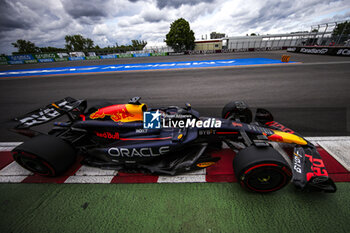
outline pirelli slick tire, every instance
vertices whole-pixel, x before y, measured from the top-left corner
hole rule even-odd
[[[240,101],[234,101],[225,105],[222,111],[222,118],[227,119],[231,117],[233,121],[234,120],[238,118],[241,122],[246,123],[251,123],[252,119],[252,112],[250,109],[244,102]]]
[[[44,176],[57,176],[63,173],[69,169],[76,159],[76,153],[73,147],[68,143],[56,137],[49,135],[40,135],[23,143],[15,148],[12,152],[14,160],[23,167],[28,170],[36,174]]]
[[[271,147],[263,147],[249,146],[239,152],[236,156],[233,161],[233,165],[234,171],[238,181],[242,187],[251,191],[256,192],[265,193],[277,191],[287,185],[291,181],[292,172],[290,167],[281,154]]]

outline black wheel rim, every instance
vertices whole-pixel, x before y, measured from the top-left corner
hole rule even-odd
[[[287,176],[280,167],[260,167],[250,171],[245,177],[245,183],[248,188],[254,191],[261,192],[270,192],[275,191],[283,187],[287,182]]]
[[[35,173],[42,175],[50,175],[52,170],[50,166],[44,161],[33,155],[23,152],[19,152],[15,154],[15,160],[23,167]]]

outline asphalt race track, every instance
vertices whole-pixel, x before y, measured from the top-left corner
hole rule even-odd
[[[80,99],[87,99],[90,105],[106,100],[115,103],[125,103],[130,97],[140,96],[150,107],[172,105],[183,106],[187,101],[204,115],[220,116],[221,108],[228,102],[232,100],[245,100],[252,108],[265,107],[271,110],[277,120],[307,136],[327,136],[350,135],[349,103],[350,99],[350,58],[316,55],[290,54],[292,61],[301,62],[296,64],[239,67],[211,68],[153,71],[142,71],[114,73],[52,76],[0,79],[0,125],[0,141],[22,141],[26,138],[7,131],[13,124],[13,118],[68,96]],[[216,60],[247,58],[261,58],[280,59],[282,54],[287,53],[280,51],[255,52],[165,57],[132,58],[108,60],[61,62],[46,64],[14,65],[0,66],[0,71],[37,68],[119,64]]]

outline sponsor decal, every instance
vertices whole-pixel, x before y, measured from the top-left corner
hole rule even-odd
[[[110,116],[110,117],[113,121],[117,122],[121,120],[129,117],[133,117],[134,115],[128,112],[126,105],[112,105],[114,106],[110,106],[99,109],[95,112],[90,115],[91,120],[92,119],[103,118],[106,116]]]
[[[198,133],[200,136],[211,135],[212,135],[216,134],[216,130],[211,129],[209,130],[199,130]]]
[[[287,48],[287,51],[290,52],[295,52],[296,50],[296,48],[294,47],[292,48]]]
[[[13,65],[14,64],[24,64],[24,61],[23,60],[19,60],[15,61],[17,60],[13,61],[12,60],[8,61],[8,63]]]
[[[38,63],[38,60],[34,59],[32,60],[25,60],[24,63],[27,64]]]
[[[115,134],[108,132],[102,132],[104,133],[97,132],[95,131],[96,136],[107,139],[117,139],[115,140],[119,139],[119,133],[117,132],[113,133]]]
[[[317,49],[315,48],[307,49],[309,48],[301,48],[300,52],[303,53],[318,54],[326,54],[328,52],[328,48]]]
[[[39,54],[35,55],[35,58],[38,59],[46,59],[51,58],[52,59],[56,58],[56,55],[54,54]]]
[[[101,55],[100,58],[103,59],[111,59],[118,58],[118,56],[113,54],[108,54],[110,55]]]
[[[337,53],[335,54],[340,55],[350,56],[350,49],[339,49]]]
[[[138,54],[133,54],[134,57],[146,57],[150,56],[150,53],[136,53]]]
[[[6,61],[0,61],[0,65],[7,65],[9,63]]]
[[[157,53],[151,53],[151,56],[167,56],[167,53],[165,52],[161,52]]]
[[[293,168],[296,172],[300,174],[302,173],[302,169],[301,162],[302,155],[298,154],[300,153],[299,150],[298,151],[297,150],[295,154],[294,152],[293,164],[294,164]]]
[[[186,53],[182,52],[169,52],[168,55],[171,56],[183,55]]]
[[[64,61],[68,61],[68,58],[62,58],[64,57],[60,58],[55,58],[54,60],[57,62]]]
[[[309,159],[312,165],[311,168],[313,172],[308,172],[306,175],[307,181],[309,181],[312,177],[317,176],[324,176],[328,177],[328,172],[327,172],[323,161],[322,160],[322,159],[313,158],[313,156],[311,155],[305,154],[305,157]]]
[[[54,59],[52,58],[46,58],[44,59],[39,59],[37,60],[41,63],[54,62]]]
[[[134,56],[131,54],[118,54],[118,57],[121,58],[130,58]]]
[[[89,56],[85,57],[86,59],[87,60],[91,60],[100,59],[100,57],[98,56]]]
[[[142,148],[133,148],[127,149],[129,148],[123,148],[113,147],[108,149],[108,153],[110,156],[117,157],[156,157],[165,154],[169,152],[170,148],[169,146],[162,146],[164,147],[156,148],[152,148],[148,147]]]
[[[0,56],[0,61],[2,62],[6,61],[7,63],[7,61],[6,57],[2,56]]]
[[[136,129],[135,132],[138,133],[146,133],[149,131],[146,129]]]
[[[32,55],[28,54],[26,55],[17,55],[7,56],[7,58],[11,61],[18,61],[31,60],[35,59]]]
[[[23,126],[28,127],[29,127],[36,124],[40,124],[51,120],[59,116],[61,114],[54,108],[60,108],[68,110],[72,109],[72,108],[67,101],[63,101],[63,102],[53,105],[55,104],[51,105],[54,107],[48,107],[42,110],[35,114],[25,117],[24,118],[19,120],[19,121]]]
[[[269,122],[267,122],[266,125],[269,126],[274,127],[278,129],[283,132],[292,134],[296,133],[294,131],[288,128],[277,122],[273,121]]]
[[[69,60],[73,61],[78,60],[83,60],[86,58],[84,57],[69,57]]]

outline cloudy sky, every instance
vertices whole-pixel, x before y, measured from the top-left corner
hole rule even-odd
[[[219,0],[101,0],[0,0],[0,53],[8,54],[17,50],[10,44],[19,39],[30,40],[40,47],[49,46],[64,48],[64,35],[80,34],[91,39],[101,47],[118,44],[128,44],[133,39],[145,40],[151,43],[163,41],[169,30],[170,23],[181,17],[186,19],[195,33],[195,37],[199,38],[213,31],[225,33],[231,36],[243,35],[252,33],[267,34],[309,30],[311,25],[327,22],[332,22],[346,19],[350,19],[350,0],[344,0]]]

